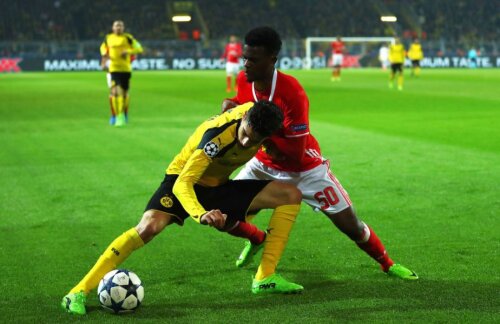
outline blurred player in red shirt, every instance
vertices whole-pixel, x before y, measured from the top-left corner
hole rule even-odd
[[[239,61],[242,54],[242,48],[241,43],[238,42],[236,36],[232,35],[229,42],[226,46],[222,57],[226,59],[226,81],[227,83],[226,92],[231,92],[232,77],[236,78],[235,79],[235,83],[234,90],[237,91],[236,77],[239,71],[240,63]]]
[[[331,81],[340,81],[340,77],[341,69],[343,62],[343,56],[345,49],[344,43],[342,41],[340,37],[337,37],[336,41],[335,41],[331,43],[332,51],[332,61],[333,69]]]
[[[359,247],[380,264],[383,271],[390,275],[404,279],[417,279],[418,277],[414,272],[399,264],[395,264],[387,254],[384,246],[373,230],[356,216],[350,198],[330,169],[330,162],[321,155],[321,151],[317,141],[310,132],[309,123],[309,103],[307,95],[298,81],[293,77],[276,70],[275,66],[282,42],[279,35],[274,29],[267,27],[257,27],[246,34],[243,53],[245,71],[240,72],[237,79],[239,93],[233,98],[223,100],[222,110],[227,110],[239,104],[251,101],[268,100],[273,102],[282,109],[284,116],[283,128],[268,139],[253,159],[249,161],[235,179],[266,179],[279,180],[297,185],[303,196],[303,200],[316,211],[320,211],[330,219],[335,226],[355,242]],[[254,255],[262,248],[262,244],[258,245],[248,242],[236,263],[237,267],[247,265]]]

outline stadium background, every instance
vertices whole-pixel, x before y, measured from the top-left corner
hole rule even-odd
[[[73,70],[99,70],[99,54],[97,49],[105,34],[110,31],[111,22],[119,17],[125,21],[127,30],[140,40],[146,51],[134,65],[135,70],[198,69],[224,69],[224,63],[220,58],[228,36],[233,34],[242,37],[249,26],[269,25],[278,29],[285,41],[278,65],[282,69],[303,68],[305,54],[304,41],[305,37],[363,36],[370,37],[399,35],[407,47],[415,35],[421,38],[425,55],[422,65],[426,67],[468,67],[466,54],[473,46],[479,53],[478,67],[500,67],[500,46],[498,38],[500,21],[498,1],[477,0],[439,1],[354,0],[322,1],[298,1],[258,0],[249,2],[229,0],[215,1],[178,1],[150,0],[140,5],[131,0],[119,1],[29,1],[2,1],[2,19],[0,23],[0,70],[13,72],[24,70],[66,71]],[[353,44],[348,46],[348,52],[355,58],[348,65],[355,66],[376,66],[379,44],[370,45]],[[313,47],[313,68],[322,68],[329,65],[330,50],[327,43]],[[189,14],[193,19],[189,22],[173,23],[171,17],[179,14]],[[395,15],[399,20],[395,23],[380,22],[381,15]]]

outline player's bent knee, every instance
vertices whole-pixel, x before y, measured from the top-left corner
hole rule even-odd
[[[158,234],[168,225],[172,223],[172,216],[166,213],[154,210],[147,210],[143,215],[142,219],[136,227],[138,233],[142,240],[146,243],[150,241]]]

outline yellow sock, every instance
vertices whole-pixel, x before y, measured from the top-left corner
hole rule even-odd
[[[123,110],[125,114],[128,114],[129,105],[130,103],[130,96],[127,94],[124,98],[124,103]]]
[[[300,205],[284,205],[276,208],[270,220],[268,228],[261,262],[255,277],[256,280],[261,280],[274,273],[288,240],[290,232],[300,209]]]
[[[418,67],[416,68],[415,69],[415,75],[418,76],[419,76],[420,72],[420,68]]]
[[[116,96],[115,99],[117,115],[121,115],[123,113],[124,105],[124,97],[122,96]]]
[[[107,248],[92,268],[87,274],[69,293],[73,293],[82,291],[87,294],[93,289],[97,287],[100,281],[106,273],[114,269],[119,265],[135,250],[143,246],[145,244],[134,227],[125,232],[114,240]]]
[[[399,75],[397,80],[398,86],[399,87],[401,87],[402,89],[403,83],[403,75]]]

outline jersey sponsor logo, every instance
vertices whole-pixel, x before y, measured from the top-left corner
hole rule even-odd
[[[291,125],[290,128],[292,131],[297,132],[307,130],[307,124],[298,124],[296,125]]]
[[[211,158],[215,157],[218,154],[219,150],[219,146],[215,143],[211,141],[207,143],[206,143],[203,149],[206,155]]]
[[[168,195],[166,195],[160,199],[160,201],[161,205],[167,208],[171,208],[173,205],[173,199]]]

